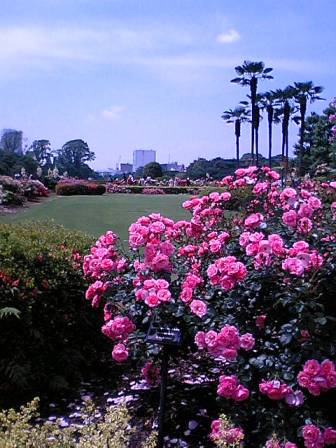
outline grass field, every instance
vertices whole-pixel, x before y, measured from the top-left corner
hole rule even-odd
[[[67,228],[81,230],[92,235],[97,236],[110,229],[119,235],[122,240],[127,239],[127,230],[130,224],[135,221],[138,217],[153,212],[158,212],[175,220],[184,219],[190,215],[182,209],[181,204],[189,196],[185,195],[173,195],[155,196],[120,194],[112,194],[114,195],[94,196],[77,196],[63,197],[55,196],[40,204],[33,205],[13,215],[0,216],[0,222],[19,222],[25,220],[44,220],[51,219]]]

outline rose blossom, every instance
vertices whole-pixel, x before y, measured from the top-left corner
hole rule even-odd
[[[199,300],[193,300],[190,305],[190,307],[191,311],[199,317],[201,318],[205,315],[207,311],[207,307],[205,303],[203,301]]]
[[[128,352],[124,344],[117,344],[113,349],[112,353],[112,357],[115,361],[120,362],[127,360],[128,356]]]

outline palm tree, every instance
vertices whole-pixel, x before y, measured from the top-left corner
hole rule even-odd
[[[249,86],[250,90],[251,106],[252,113],[251,130],[251,153],[253,164],[254,162],[255,131],[257,127],[258,115],[258,111],[256,108],[256,102],[258,82],[259,79],[273,79],[273,76],[268,74],[274,69],[270,68],[265,68],[265,65],[263,61],[258,62],[244,61],[242,65],[235,67],[235,70],[238,76],[238,77],[231,80],[231,82],[245,86]]]
[[[240,147],[239,143],[241,134],[241,123],[249,121],[250,113],[251,112],[242,106],[237,106],[234,110],[230,109],[224,112],[221,118],[227,122],[225,123],[235,123],[236,150],[237,168],[239,167],[240,153]]]
[[[267,111],[268,129],[268,152],[269,166],[271,169],[272,163],[272,142],[273,124],[276,120],[274,115],[274,111],[275,99],[274,94],[272,91],[263,93],[257,95],[257,100],[261,104],[263,109]]]
[[[281,121],[282,125],[282,149],[281,153],[285,166],[285,173],[287,174],[288,167],[289,153],[289,141],[288,137],[289,133],[289,126],[290,120],[297,111],[297,109],[293,103],[294,95],[294,90],[292,86],[288,86],[284,89],[278,89],[272,92],[274,99],[275,106],[279,106],[275,110],[275,121]]]
[[[315,86],[311,80],[306,82],[294,82],[294,86],[292,87],[294,92],[294,97],[299,109],[299,116],[297,122],[301,123],[300,124],[300,133],[299,146],[298,163],[298,167],[299,175],[302,175],[302,160],[304,152],[304,141],[305,119],[308,100],[311,104],[317,100],[323,100],[320,95],[324,89],[322,86]]]

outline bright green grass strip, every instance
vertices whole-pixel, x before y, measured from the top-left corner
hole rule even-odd
[[[102,196],[79,196],[61,197],[57,196],[41,204],[34,205],[13,215],[0,216],[0,222],[18,222],[26,220],[47,220],[51,219],[67,228],[71,229],[80,230],[93,235],[98,236],[110,229],[120,236],[122,240],[127,239],[129,225],[139,217],[154,212],[160,213],[175,220],[181,220],[190,217],[189,213],[182,209],[181,204],[190,196],[186,195],[158,195],[154,196],[123,194],[110,194]]]

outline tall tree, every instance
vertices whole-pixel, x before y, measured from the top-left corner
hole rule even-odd
[[[66,142],[61,149],[56,151],[57,156],[56,161],[57,167],[64,171],[67,171],[70,176],[86,177],[92,174],[93,172],[86,163],[95,159],[95,155],[93,151],[90,150],[87,143],[80,139],[77,139]]]
[[[40,166],[48,165],[49,167],[51,164],[51,152],[50,141],[45,139],[40,139],[42,140],[34,140],[29,149],[29,153],[33,156]]]
[[[293,116],[297,111],[297,109],[294,104],[294,90],[292,86],[288,86],[284,89],[278,89],[272,92],[274,98],[275,104],[278,106],[275,110],[275,119],[281,121],[282,127],[282,139],[281,152],[282,160],[284,164],[284,168],[286,175],[288,170],[289,152],[289,127],[290,121]]]
[[[235,134],[236,144],[236,154],[237,168],[239,167],[240,155],[240,147],[241,125],[243,123],[249,121],[250,113],[251,112],[242,106],[239,106],[234,109],[229,109],[222,114],[221,118],[230,124],[234,123]]]
[[[257,99],[262,106],[262,108],[266,111],[267,115],[268,127],[268,159],[269,167],[273,166],[272,165],[272,144],[273,136],[272,138],[273,130],[273,123],[277,122],[274,112],[275,98],[273,92],[270,91],[268,92],[258,94]]]
[[[298,163],[298,167],[299,175],[302,175],[302,162],[304,151],[304,136],[305,120],[308,102],[312,103],[318,100],[323,100],[320,95],[324,89],[322,86],[315,86],[311,80],[306,82],[295,82],[293,88],[294,93],[294,97],[299,109],[300,136],[299,143]]]
[[[144,166],[144,177],[149,177],[154,179],[157,178],[162,177],[163,174],[161,165],[159,163],[155,162],[150,162]]]
[[[4,129],[2,132],[0,143],[0,147],[3,151],[10,152],[23,155],[23,132],[19,130],[11,129]]]
[[[269,74],[273,69],[269,67],[265,69],[265,65],[263,61],[258,62],[244,61],[242,65],[234,68],[238,76],[230,81],[237,84],[244,86],[249,86],[250,91],[251,107],[252,114],[251,129],[251,150],[252,162],[255,158],[255,131],[257,127],[258,123],[258,111],[256,108],[256,103],[258,83],[258,79],[273,79],[273,76]]]

